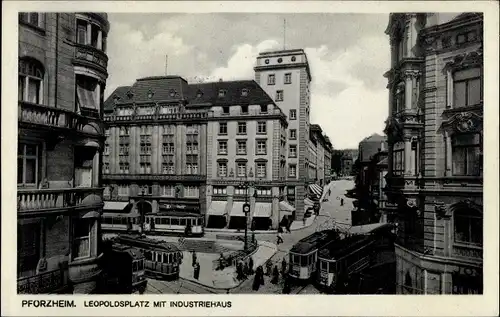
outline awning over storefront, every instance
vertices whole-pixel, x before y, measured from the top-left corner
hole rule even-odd
[[[105,200],[103,209],[106,210],[110,210],[121,211],[125,209],[129,204],[129,202],[124,202],[110,201],[106,201]],[[128,209],[130,210],[132,204],[131,203]]]
[[[317,196],[318,199],[321,198],[323,191],[322,187],[320,185],[314,184],[310,184],[309,187],[310,191],[316,196]]]
[[[272,213],[272,204],[270,203],[261,203],[257,202],[256,204],[255,202],[255,207],[253,215],[253,217],[263,217],[267,218],[271,217]]]
[[[209,208],[208,212],[208,215],[213,215],[222,216],[226,214],[227,213],[226,211],[227,201],[212,201]]]
[[[233,217],[237,216],[238,217],[245,217],[245,215],[243,211],[243,208],[244,202],[233,202],[231,209],[230,216]]]
[[[284,216],[285,215],[293,215],[291,214],[295,211],[295,207],[294,207],[287,202],[285,201],[281,201],[280,204],[280,214]]]
[[[304,198],[304,203],[306,207],[314,207],[314,203],[315,205],[314,201],[310,200],[312,199],[307,198],[305,200]]]

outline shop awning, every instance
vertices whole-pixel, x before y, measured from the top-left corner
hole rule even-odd
[[[306,207],[314,207],[315,202],[308,198],[306,198],[305,200],[304,198],[304,203]]]
[[[314,184],[310,184],[309,187],[310,191],[316,196],[319,198],[317,199],[321,198],[323,191],[322,187],[320,185]]]
[[[289,203],[285,201],[281,201],[280,204],[280,214],[283,215],[292,215],[292,213],[296,210],[294,206],[290,205]]]
[[[253,217],[262,217],[267,218],[271,217],[272,213],[272,204],[270,203],[257,203],[259,202],[255,203],[255,207],[253,215]]]
[[[207,213],[209,215],[213,215],[222,216],[226,214],[227,213],[226,210],[227,202],[225,201],[212,201],[210,205],[209,209]]]
[[[233,217],[235,216],[244,217],[245,215],[243,211],[243,208],[244,202],[233,202],[231,209],[230,216]]]
[[[106,210],[110,210],[121,211],[125,209],[129,204],[129,202],[125,202],[109,201],[104,201],[104,205],[103,209]]]

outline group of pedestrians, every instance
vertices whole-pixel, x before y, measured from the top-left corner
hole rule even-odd
[[[252,257],[250,256],[248,260],[249,261],[246,261],[242,260],[238,261],[236,268],[237,277],[236,278],[240,281],[245,280],[249,277],[248,276],[253,274],[254,272],[253,268],[254,264]]]

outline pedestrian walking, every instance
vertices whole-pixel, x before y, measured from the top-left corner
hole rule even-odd
[[[307,225],[306,224],[306,217],[304,217],[303,220],[303,226]]]
[[[283,231],[281,227],[278,228],[277,239],[277,244],[280,245],[278,244],[283,243],[282,234]]]
[[[191,235],[191,225],[188,221],[188,223],[185,228],[184,232],[186,237],[190,235]]]
[[[279,280],[279,272],[278,267],[279,266],[275,265],[273,271],[273,276],[271,280],[272,285],[273,284],[277,284]]]
[[[290,227],[291,225],[291,221],[287,219],[286,221],[285,219],[285,227],[288,233],[291,233]]]
[[[237,278],[240,282],[241,281],[244,279],[244,270],[242,261],[238,261],[237,266],[236,273],[237,271]]]
[[[286,258],[283,258],[281,264],[281,272],[283,277],[285,277],[287,269],[287,263],[285,259]]]
[[[340,200],[341,206],[345,205],[344,204],[344,200],[342,197]]]
[[[266,274],[267,276],[271,276],[272,272],[272,263],[269,259],[266,263]]]
[[[291,290],[291,286],[290,277],[286,276],[288,277],[285,277],[284,287],[283,290],[283,294],[290,294]]]
[[[244,272],[245,276],[251,275],[250,274],[250,272],[248,262],[245,262],[244,265]]]
[[[192,254],[192,266],[194,267],[197,262],[197,256],[195,251],[193,249]]]
[[[248,264],[249,262],[249,273],[250,275],[254,273],[253,266],[254,266],[254,262],[253,259],[250,255],[249,259]]]
[[[200,265],[197,261],[194,266],[194,277],[197,281],[199,279],[200,269]]]

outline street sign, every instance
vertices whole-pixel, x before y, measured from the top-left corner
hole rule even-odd
[[[246,214],[250,212],[250,204],[246,203],[243,205],[243,212]]]

